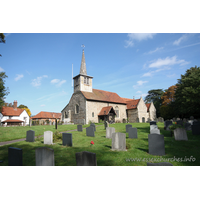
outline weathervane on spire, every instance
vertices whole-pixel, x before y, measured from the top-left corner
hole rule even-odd
[[[84,50],[85,45],[83,43],[81,46],[83,49]]]

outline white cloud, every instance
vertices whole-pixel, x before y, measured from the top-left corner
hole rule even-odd
[[[147,81],[137,81],[137,84],[132,86],[134,87],[132,88],[136,89],[140,86],[144,85],[142,84],[149,82]]]
[[[139,41],[150,39],[152,39],[154,35],[157,35],[154,33],[130,33],[126,36],[128,36],[128,40],[125,40],[126,45],[125,48],[131,47],[134,46],[133,40],[134,42],[134,40]]]
[[[37,78],[32,80],[31,84],[35,87],[37,87],[41,85],[41,82],[43,78],[48,78],[48,76],[46,75],[42,75],[44,76],[38,77]]]
[[[153,73],[155,72],[148,72],[142,75],[144,76],[141,77],[148,77],[153,76]]]
[[[39,106],[44,107],[45,107],[45,104],[43,104]]]
[[[164,66],[168,66],[177,64],[184,65],[189,63],[184,60],[179,60],[178,61],[177,56],[172,56],[174,57],[169,58],[171,57],[167,57],[164,59],[156,59],[158,60],[154,62],[149,65],[149,68],[159,68]]]
[[[156,48],[155,50],[150,51],[147,53],[144,54],[152,54],[163,49],[165,47],[162,47],[158,48],[160,47]]]
[[[50,81],[52,82],[50,83],[57,85],[55,86],[59,87],[66,82],[66,80],[62,80],[62,81],[59,79],[54,79]]]
[[[188,36],[185,34],[177,40],[176,39],[173,43],[173,45],[177,45],[178,46],[181,42],[182,41],[186,40]]]
[[[22,73],[21,75],[17,74],[17,78],[16,76],[15,81],[17,81],[24,77],[24,75]]]
[[[142,91],[138,91],[135,93],[142,93]]]
[[[4,69],[0,67],[0,72],[3,72],[4,70]]]

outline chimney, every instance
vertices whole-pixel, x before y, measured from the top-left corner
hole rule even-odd
[[[17,101],[14,101],[13,106],[14,110],[17,110]]]

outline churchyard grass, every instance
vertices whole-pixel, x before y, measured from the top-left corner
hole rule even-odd
[[[58,140],[52,145],[43,145],[43,138],[38,138],[38,140],[33,143],[24,141],[8,145],[0,146],[0,160],[4,160],[4,162],[0,164],[0,166],[8,166],[8,147],[14,147],[23,149],[23,166],[35,166],[35,149],[39,147],[48,147],[54,149],[55,162],[55,166],[76,166],[76,160],[75,153],[83,151],[88,151],[96,154],[97,164],[99,166],[146,166],[148,162],[169,162],[176,166],[199,166],[200,164],[199,146],[200,138],[198,135],[192,135],[192,131],[187,131],[188,141],[175,141],[174,137],[171,137],[170,131],[164,130],[164,123],[157,122],[157,124],[161,134],[164,135],[165,147],[165,156],[156,156],[148,154],[148,141],[149,127],[149,123],[131,123],[132,127],[137,127],[138,139],[132,139],[128,138],[128,133],[126,133],[125,123],[118,123],[108,125],[111,127],[115,127],[116,132],[121,132],[126,134],[126,143],[128,143],[129,148],[125,151],[112,151],[112,139],[106,138],[106,131],[103,125],[96,127],[95,137],[86,137],[86,129],[83,129],[83,132],[73,131],[72,134],[72,140],[73,142],[72,147],[64,146],[62,144],[62,140]],[[190,159],[192,155],[195,160],[181,162],[177,161],[149,161],[149,159],[166,159],[170,158],[183,159]],[[40,126],[40,134],[47,130],[52,130],[55,134],[56,130],[54,129],[48,129],[47,126]],[[61,133],[63,131],[59,125],[58,129]],[[27,130],[32,129],[32,131],[34,127],[27,127]],[[68,130],[76,129],[76,124],[74,129],[72,126]],[[89,144],[93,140],[94,145]],[[137,161],[133,161],[133,159],[141,159]],[[25,126],[20,128],[24,131]],[[85,125],[86,128],[90,125]],[[66,128],[64,128],[66,132]]]

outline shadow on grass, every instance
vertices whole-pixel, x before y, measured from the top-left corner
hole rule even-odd
[[[145,152],[148,153],[148,149],[138,148],[137,149]]]
[[[112,147],[108,145],[103,145],[106,147],[111,149]]]
[[[105,136],[100,136],[105,138],[107,137]]]

